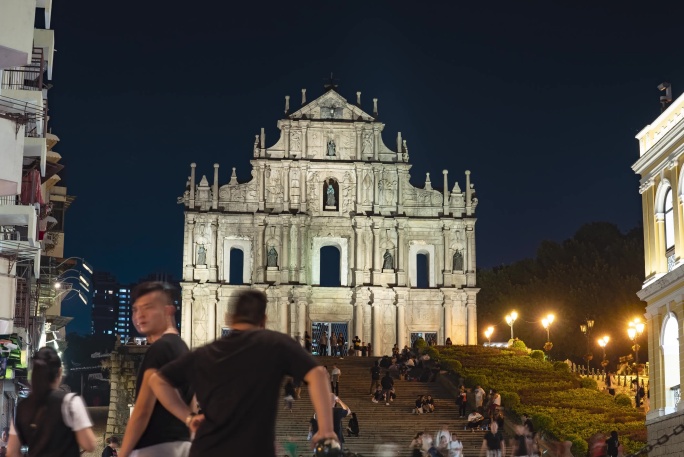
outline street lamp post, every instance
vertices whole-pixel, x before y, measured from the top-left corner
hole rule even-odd
[[[488,329],[484,332],[486,338],[488,339],[488,345],[491,346],[491,337],[493,333],[494,329],[491,325],[490,327],[486,328]]]
[[[510,326],[511,330],[511,339],[514,339],[514,333],[513,326],[518,316],[518,312],[514,311],[507,315],[506,315],[505,319],[508,325]]]
[[[606,358],[606,350],[605,348],[609,341],[609,336],[602,336],[604,337],[598,339],[598,344],[602,349],[603,353],[603,357],[601,365],[605,368],[608,364],[608,362]]]
[[[586,352],[584,358],[587,363],[587,374],[589,374],[590,362],[593,358],[593,354],[591,353],[589,344],[589,340],[595,321],[591,319],[587,319],[585,324],[580,324],[580,329],[584,335],[586,339]]]
[[[629,323],[628,332],[629,338],[633,341],[634,345],[635,359],[636,381],[636,405],[637,409],[640,405],[639,384],[639,349],[638,340],[639,336],[643,333],[645,326],[638,317]]]
[[[555,318],[556,317],[552,314],[548,314],[545,318],[542,319],[542,325],[545,330],[546,328],[547,334],[547,341],[544,347],[547,351],[547,352],[551,350],[552,346],[552,344],[550,340],[550,328]]]

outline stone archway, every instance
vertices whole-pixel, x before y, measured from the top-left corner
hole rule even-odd
[[[348,241],[346,238],[336,237],[314,237],[313,241],[311,257],[312,273],[312,285],[320,285],[321,257],[320,258],[321,248],[327,246],[337,247],[340,252],[340,286],[348,286]]]

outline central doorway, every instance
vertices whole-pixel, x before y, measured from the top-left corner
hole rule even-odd
[[[345,349],[348,348],[349,343],[348,326],[348,322],[312,322],[312,354],[319,355],[332,355],[331,346],[333,343],[331,335],[335,335],[335,339],[341,332],[345,342]],[[324,332],[328,335],[328,345],[324,348],[320,347],[319,341]]]
[[[414,347],[416,341],[421,337],[425,342],[429,344],[432,339],[436,345],[437,339],[437,332],[412,332],[410,336],[411,340],[411,347]]]

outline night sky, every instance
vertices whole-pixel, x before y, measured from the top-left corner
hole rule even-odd
[[[175,200],[183,193],[190,162],[198,162],[198,180],[205,173],[211,182],[214,162],[220,163],[220,184],[227,184],[233,165],[242,181],[249,177],[254,135],[265,126],[267,146],[277,141],[276,121],[283,115],[284,95],[290,95],[295,110],[299,105],[301,88],[306,88],[309,101],[323,93],[323,78],[333,72],[339,80],[339,92],[351,102],[361,90],[363,109],[372,113],[372,98],[378,97],[384,143],[394,150],[397,130],[406,138],[412,163],[411,183],[422,188],[427,171],[440,187],[443,167],[464,187],[464,170],[471,169],[478,197],[477,252],[479,267],[489,267],[533,256],[540,241],[568,239],[584,222],[606,220],[625,230],[641,223],[638,177],[629,168],[638,157],[638,145],[633,136],[660,113],[658,83],[671,81],[676,98],[684,89],[684,61],[681,57],[681,27],[669,19],[682,13],[666,3],[644,3],[639,7],[584,6],[574,2],[395,2],[239,2],[148,2],[121,0],[105,6],[82,0],[63,0],[54,3],[53,22],[57,50],[50,99],[50,127],[61,140],[55,148],[64,158],[63,182],[77,198],[66,216],[66,255],[86,258],[97,270],[110,271],[126,282],[156,271],[181,273],[183,209]]]

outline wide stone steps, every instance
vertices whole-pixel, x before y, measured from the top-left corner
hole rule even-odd
[[[342,359],[330,357],[319,357],[320,365],[327,365],[329,372],[335,363],[341,370],[339,396],[357,415],[360,431],[360,437],[345,437],[346,448],[365,457],[378,455],[377,446],[381,444],[396,444],[398,451],[397,456],[411,456],[409,446],[416,433],[422,431],[434,435],[445,423],[456,438],[464,444],[463,457],[478,457],[484,434],[483,431],[465,431],[466,419],[458,418],[458,410],[455,400],[439,382],[426,383],[395,380],[395,390],[398,398],[388,406],[381,403],[373,404],[369,393],[370,381],[370,369],[377,358],[349,357]],[[313,413],[306,386],[301,391],[301,399],[295,402],[292,413],[286,409],[283,400],[280,401],[276,426],[277,456],[287,455],[285,443],[293,443],[297,445],[296,455],[310,455],[311,444],[306,439],[308,431],[309,420]],[[435,413],[418,415],[411,414],[417,395],[431,395],[435,401]],[[347,425],[348,419],[343,419],[343,430]]]

